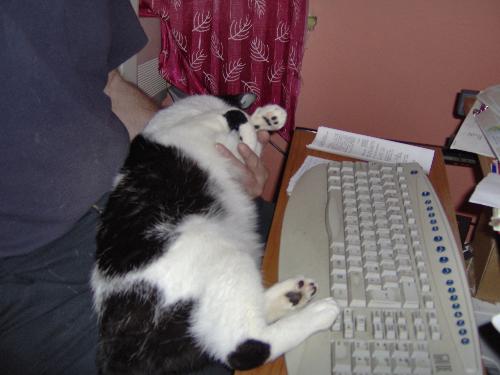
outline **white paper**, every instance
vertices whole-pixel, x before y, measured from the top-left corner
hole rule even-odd
[[[304,162],[294,175],[290,179],[289,183],[287,187],[287,194],[290,196],[297,182],[306,171],[320,164],[325,164],[330,162],[330,160],[311,156],[307,156]]]
[[[495,155],[497,159],[500,159],[500,117],[489,106],[480,113],[475,116],[475,119],[478,125],[486,139],[491,149]]]
[[[477,328],[481,327],[493,321],[494,317],[500,315],[500,303],[490,303],[473,297],[471,300]],[[480,340],[480,345],[481,353],[483,356],[483,363],[486,368],[489,375],[498,375],[499,373],[497,365],[495,361],[498,361],[498,356],[496,348],[494,344],[495,340],[490,341],[488,340]],[[496,328],[494,324],[492,325]]]
[[[478,100],[480,101],[494,111],[500,116],[500,85],[495,85],[497,86],[492,86],[485,89],[480,92],[477,96]]]
[[[307,146],[309,148],[351,157],[362,160],[389,163],[402,163],[415,162],[419,163],[426,173],[430,173],[434,151],[429,149],[381,139],[325,127],[319,127],[313,143]]]
[[[469,200],[470,202],[479,204],[491,207],[500,207],[500,175],[495,173],[490,173],[482,179],[476,187],[474,191]]]
[[[481,102],[476,101],[461,125],[450,147],[451,148],[474,153],[490,157],[494,157],[492,150],[477,123],[473,112],[481,107]]]

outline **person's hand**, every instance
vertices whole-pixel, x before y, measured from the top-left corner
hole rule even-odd
[[[237,148],[244,162],[242,162],[233,155],[226,147],[221,144],[216,145],[217,149],[222,155],[230,160],[241,169],[242,173],[240,182],[248,194],[252,197],[259,197],[262,193],[269,174],[267,168],[262,163],[258,155],[253,152],[246,144],[240,143]],[[259,131],[257,134],[259,142],[264,146],[269,142],[270,134],[266,131]]]

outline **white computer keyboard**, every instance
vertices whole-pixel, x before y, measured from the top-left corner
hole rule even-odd
[[[287,205],[283,225],[280,250],[279,277],[283,279],[300,274],[315,278],[319,285],[319,297],[333,296],[344,309],[330,331],[317,334],[286,355],[288,374],[334,374],[338,375],[385,374],[481,374],[482,370],[477,331],[472,310],[469,290],[460,254],[445,214],[434,190],[423,170],[416,164],[389,165],[370,162],[333,162],[312,168],[297,183]]]

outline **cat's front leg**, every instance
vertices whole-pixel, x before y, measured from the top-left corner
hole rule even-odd
[[[248,335],[248,339],[241,342],[228,354],[227,361],[232,368],[246,370],[259,366],[265,362],[273,360],[287,352],[300,344],[310,336],[317,332],[328,329],[334,322],[340,313],[340,309],[337,303],[331,297],[307,303],[303,308],[290,312],[273,323],[262,325],[259,330]],[[255,327],[262,324],[256,322],[250,325]],[[244,320],[246,322],[240,326],[248,326],[248,321]],[[244,315],[246,320],[249,315]],[[281,288],[280,284],[277,288]]]
[[[270,344],[270,355],[267,360],[272,360],[287,352],[301,343],[310,336],[315,333],[329,328],[336,320],[340,312],[340,306],[331,298],[327,298],[314,301],[309,303],[301,309],[287,315],[266,327],[262,333],[261,340]]]
[[[266,318],[268,323],[273,322],[281,318],[290,312],[301,308],[309,302],[315,294],[317,290],[317,286],[314,280],[301,277],[296,277],[278,283],[267,289],[265,294],[266,310]]]
[[[239,130],[240,140],[244,143],[248,145],[248,147],[258,155],[260,155],[260,144],[258,140],[256,131],[251,123],[247,122],[239,126]]]

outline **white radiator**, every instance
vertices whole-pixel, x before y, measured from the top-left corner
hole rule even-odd
[[[155,58],[137,66],[137,83],[138,87],[142,90],[149,96],[154,97],[163,91],[168,87],[166,82],[159,73],[158,68],[159,63],[158,58]]]

